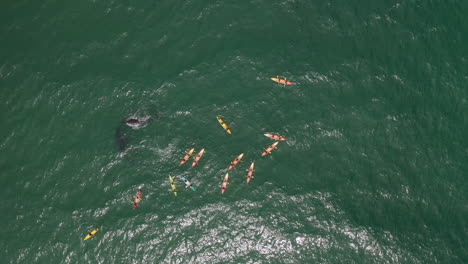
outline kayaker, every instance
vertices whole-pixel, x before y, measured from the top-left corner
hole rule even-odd
[[[186,185],[186,188],[191,186],[189,185],[191,184],[189,184],[187,179],[184,178],[183,180]]]
[[[141,197],[142,193],[141,189],[140,188],[137,194],[134,198],[135,200],[134,199],[133,209],[135,209],[137,207],[139,203],[142,199]]]

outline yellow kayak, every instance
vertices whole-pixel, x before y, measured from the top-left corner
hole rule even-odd
[[[86,240],[94,236],[99,230],[99,228],[97,228],[95,229],[88,234],[84,239],[85,240]]]
[[[223,127],[228,134],[231,134],[231,131],[227,125],[218,115],[217,117],[216,117],[221,126]]]
[[[176,197],[177,195],[177,191],[176,186],[174,182],[174,178],[173,176],[169,176],[169,179],[172,191],[173,192]]]

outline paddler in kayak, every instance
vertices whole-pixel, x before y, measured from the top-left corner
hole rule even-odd
[[[241,160],[238,158],[237,158],[232,162],[231,161],[230,167],[234,168],[233,167]]]
[[[194,159],[193,164],[192,162],[192,167],[196,166],[199,161],[203,155],[204,153],[204,149],[202,149],[197,155]]]
[[[265,136],[275,140],[285,141],[286,139],[283,137],[279,135],[277,135],[266,133],[268,134],[264,134]]]
[[[254,170],[254,162],[252,162],[248,170],[247,169],[248,173],[246,182],[249,183],[252,178],[254,178],[253,174]]]
[[[276,147],[279,142],[280,141],[277,141],[271,145],[266,149],[265,150],[261,155],[262,156],[264,156],[271,153],[272,150],[276,148]]]
[[[191,183],[184,177],[182,176],[177,176],[185,183],[186,187],[185,185],[186,188],[190,188],[194,191],[196,191],[195,187],[193,187]]]
[[[137,195],[135,196],[134,197],[133,209],[137,209],[136,208],[141,200],[142,200],[141,195],[142,195],[142,191],[143,190],[139,189]]]
[[[222,185],[221,194],[225,194],[224,193],[227,187],[228,183],[229,174],[227,172],[225,176],[226,177],[224,177]]]
[[[276,78],[270,78],[271,80],[280,84],[283,84],[283,86],[289,85],[293,85],[294,83],[287,81],[287,78],[286,77],[282,77],[277,75]]]
[[[223,181],[222,186],[222,191],[221,189],[222,195],[224,193],[227,187],[228,182],[227,181]]]
[[[192,149],[188,151],[180,163],[180,165],[183,165],[190,157],[191,156],[195,149],[193,147]]]
[[[238,161],[241,161],[239,160],[241,159],[237,158],[230,164],[232,165],[236,165]]]
[[[229,170],[233,169],[242,158],[244,154],[243,152],[242,154],[241,154],[232,162],[231,163],[228,169]]]
[[[217,119],[219,123],[228,134],[231,134],[231,131],[226,123],[218,116],[216,116]]]
[[[95,235],[99,230],[99,228],[97,228],[93,230],[89,233],[88,234],[84,239],[85,240],[87,240]]]
[[[174,177],[173,176],[169,176],[170,185],[171,187],[171,191],[175,194],[173,195],[177,196],[177,191],[176,186],[174,181]]]

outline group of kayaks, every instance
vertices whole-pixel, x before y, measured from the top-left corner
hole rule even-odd
[[[272,150],[276,148],[280,140],[281,142],[286,140],[283,136],[268,133],[263,135],[276,141],[266,148],[261,154],[262,157],[270,154]],[[228,171],[233,170],[236,166],[242,159],[244,157],[244,153],[241,153],[232,161],[227,169]],[[192,148],[186,152],[182,159],[179,163],[179,165],[183,165],[190,159],[196,149]],[[250,165],[246,175],[247,179],[246,182],[249,183],[253,177],[255,162],[252,162]],[[221,126],[228,134],[232,134],[232,133],[228,125],[224,122],[220,116],[216,116],[217,121]],[[223,195],[226,190],[228,184],[229,178],[229,172],[226,172],[221,187],[221,192]],[[206,149],[202,149],[194,158],[192,165],[192,167],[196,166],[203,155]],[[169,181],[171,189],[175,196],[177,196],[177,190],[173,176],[169,176]],[[179,176],[179,178],[186,184],[186,188],[190,188],[195,192],[195,188],[191,184],[185,177]]]
[[[270,154],[272,150],[276,148],[279,142],[287,140],[282,136],[268,133],[263,135],[276,141],[266,148],[261,154],[262,157]],[[235,168],[244,156],[243,152],[232,161],[227,169],[229,171]],[[249,167],[247,171],[247,176],[246,182],[250,183],[251,179],[254,178],[253,174],[254,172],[255,162],[252,162]],[[221,195],[226,191],[229,180],[229,172],[226,172],[221,185]],[[232,134],[232,133],[228,125],[224,122],[220,116],[216,116],[217,121],[221,126],[228,134]],[[193,148],[188,151],[180,162],[180,165],[182,165],[190,158],[194,151]],[[285,80],[287,79],[271,78],[276,82],[287,85],[291,85],[294,84]],[[193,167],[197,164],[204,152],[204,148],[199,153],[194,159],[192,166]],[[170,175],[170,183],[173,191],[176,196],[177,194],[176,190],[173,179]],[[190,187],[193,188],[189,182],[184,178],[184,182],[186,183],[186,187]]]
[[[276,141],[265,149],[261,154],[262,157],[268,155],[266,154],[270,154],[273,149],[275,149],[279,142],[279,141],[283,141],[287,140],[283,137],[278,135],[270,134],[264,134],[265,136],[270,138],[276,140]],[[247,170],[246,181],[248,183],[250,183],[251,179],[254,178],[253,174],[254,172],[255,162],[252,162]],[[226,172],[221,187],[221,194],[224,194],[225,191],[229,182],[229,172]],[[244,156],[244,152],[243,154],[238,155],[231,163],[227,170],[231,170],[235,168],[235,167],[241,160]]]
[[[221,194],[225,194],[224,193],[226,190],[228,184],[229,176],[229,172],[226,172],[225,177],[224,175],[223,181],[221,187]],[[248,170],[246,183],[250,183],[251,179],[255,177],[253,177],[254,167],[254,162],[252,162]],[[236,166],[231,164],[231,166],[227,169],[231,171],[231,167]],[[236,165],[239,160],[240,162],[240,158],[236,163]],[[239,157],[235,159],[237,160]],[[242,153],[241,155],[243,155]]]
[[[192,149],[188,151],[180,162],[179,165],[183,165],[186,161],[188,161],[191,156],[195,150],[193,147]],[[205,150],[203,148],[195,157],[193,163],[192,162],[192,167],[194,167],[196,166],[203,155]]]
[[[194,152],[196,150],[193,148],[186,152],[186,153],[183,158],[178,165],[182,165],[186,163],[190,158]],[[191,167],[195,167],[198,163],[199,161],[202,157],[205,151],[205,149],[201,149],[199,153],[194,157],[194,161],[192,163]],[[169,182],[171,187],[171,191],[175,194],[173,195],[176,196],[178,191],[176,187],[174,179],[176,178],[173,176],[169,176]],[[181,175],[177,176],[177,177],[185,183],[186,188],[190,188],[191,190],[196,191],[196,188],[192,186],[192,185],[188,180],[187,178]]]
[[[171,190],[174,194],[174,196],[177,196],[178,189],[176,187],[174,179],[175,177],[173,176],[169,176],[169,181],[171,188]],[[178,177],[185,183],[186,188],[190,188],[191,190],[196,191],[196,188],[192,186],[192,184],[183,176],[180,175],[176,177]]]
[[[169,176],[169,183],[171,188],[171,192],[177,197],[178,189],[177,190],[175,179],[178,178],[184,182],[186,188],[190,188],[191,190],[196,191],[196,188],[192,186],[192,185],[185,176],[181,175],[176,176]],[[266,148],[264,150],[261,154],[262,157],[272,153],[270,152],[277,147],[279,141],[283,141],[287,140],[282,136],[268,133],[263,135],[276,141]],[[132,208],[135,209],[137,208],[142,199],[142,191],[140,188],[133,198],[133,203]],[[254,178],[253,174],[254,172],[255,162],[252,162],[247,170],[246,181],[248,183],[250,183],[251,179]],[[224,194],[226,190],[229,183],[229,172],[226,172],[221,185],[221,194]],[[190,159],[196,149],[192,148],[186,152],[179,165],[183,165]],[[227,169],[229,171],[234,169],[244,156],[243,152],[232,161]],[[293,85],[293,83],[284,78],[278,76],[275,78],[271,78],[271,80],[280,84],[287,85]],[[201,149],[198,153],[193,159],[191,167],[195,167],[203,156],[205,149]],[[217,121],[228,134],[232,134],[232,133],[228,125],[223,121],[221,117],[216,116]],[[87,240],[94,236],[99,230],[98,227],[87,234],[84,238],[84,240]]]

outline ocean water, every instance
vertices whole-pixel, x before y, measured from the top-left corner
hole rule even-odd
[[[251,1],[146,1],[41,1],[7,0],[0,10],[0,194],[1,200],[0,263],[468,263],[468,138],[468,16],[468,1],[394,1],[390,0],[354,1],[257,0]],[[179,190],[177,198],[169,190],[168,175],[185,175],[198,190],[185,189],[180,179],[176,183]],[[191,160],[179,167],[179,162],[189,148],[206,151],[197,166],[190,168]],[[222,196],[219,189],[230,162],[243,152],[244,158],[231,173],[228,188]],[[273,141],[263,133],[282,134],[286,139],[266,157],[259,156]],[[132,129],[121,122],[131,117],[152,118],[152,122],[139,129]],[[269,80],[280,74],[296,84],[284,87]],[[144,198],[137,209],[132,211],[132,198],[141,187]],[[245,169],[255,161],[255,178],[247,185]],[[231,127],[232,135],[227,134],[216,121],[217,114]],[[101,229],[92,239],[83,241],[84,236],[96,227]]]

